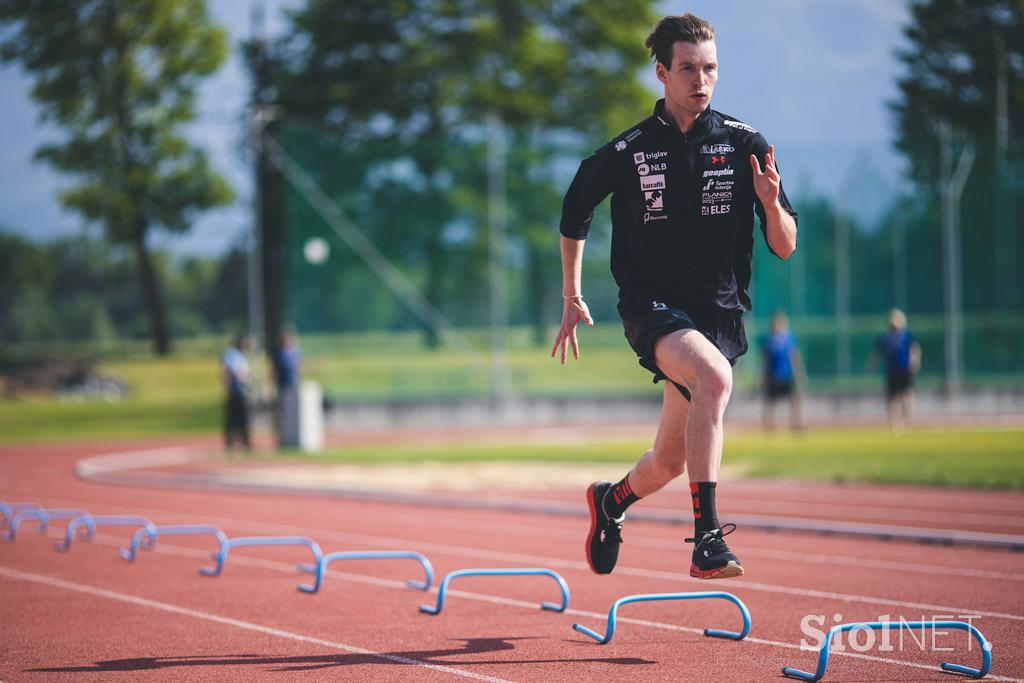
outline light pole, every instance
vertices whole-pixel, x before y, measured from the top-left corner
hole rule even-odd
[[[962,364],[962,341],[961,300],[962,282],[959,231],[959,213],[961,195],[975,159],[974,145],[968,142],[960,154],[953,170],[952,127],[948,120],[939,123],[943,243],[943,278],[946,309],[945,340],[946,389],[949,394],[956,394],[960,391]]]
[[[867,149],[861,148],[850,163],[840,187],[836,205],[835,240],[836,299],[835,307],[837,322],[836,330],[837,370],[838,378],[845,378],[851,374],[850,321],[850,243],[849,224],[846,208],[848,196],[859,179],[867,157]]]

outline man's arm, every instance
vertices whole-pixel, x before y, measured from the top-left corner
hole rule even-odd
[[[756,156],[752,154],[750,158],[753,172],[753,180],[755,193],[764,211],[765,235],[770,248],[780,259],[786,259],[796,250],[797,228],[795,219],[785,210],[780,201],[781,178],[776,165],[773,146],[769,146],[765,159],[765,168],[763,172]]]
[[[589,326],[593,326],[593,321],[588,308],[582,297],[581,290],[582,258],[586,239],[573,239],[562,235],[560,241],[563,277],[562,293],[564,302],[562,321],[551,354],[552,358],[561,349],[560,360],[564,365],[567,354],[567,345],[571,346],[574,358],[579,359],[579,347],[575,328],[580,321],[584,322]]]

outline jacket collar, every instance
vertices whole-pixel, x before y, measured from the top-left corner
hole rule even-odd
[[[701,135],[710,131],[713,126],[712,110],[710,104],[698,117],[693,126],[685,135],[689,136]],[[665,112],[665,101],[663,97],[657,101],[654,108],[653,116],[663,125],[677,132],[679,132]]]

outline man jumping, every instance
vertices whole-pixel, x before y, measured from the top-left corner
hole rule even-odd
[[[582,162],[564,200],[560,226],[564,309],[552,356],[559,351],[564,365],[568,345],[578,359],[577,323],[594,324],[581,292],[582,253],[594,209],[611,193],[612,228],[611,269],[620,291],[618,307],[627,340],[655,382],[667,378],[661,418],[654,444],[620,482],[595,481],[586,493],[592,521],[586,542],[586,556],[594,573],[609,574],[616,564],[626,508],[688,471],[695,527],[690,575],[702,579],[742,576],[744,568],[722,538],[736,527],[718,522],[714,500],[723,446],[723,415],[732,389],[732,365],[748,349],[742,315],[752,307],[747,292],[751,274],[754,213],[771,251],[785,260],[796,247],[796,215],[782,189],[773,149],[755,129],[708,106],[719,74],[714,28],[702,18],[687,14],[662,18],[646,41],[665,91],[652,115],[610,141]]]

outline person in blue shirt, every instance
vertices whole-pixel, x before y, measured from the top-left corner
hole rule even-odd
[[[282,329],[280,345],[272,356],[276,393],[276,423],[279,445],[283,445],[285,440],[285,432],[289,431],[290,423],[298,419],[297,410],[297,395],[302,356],[295,328],[289,324]]]
[[[251,449],[247,395],[250,379],[250,369],[246,353],[250,350],[252,342],[249,335],[238,335],[233,345],[226,349],[221,358],[222,377],[226,391],[224,436],[226,448],[230,449],[237,440],[246,451]]]
[[[782,311],[773,313],[771,333],[762,337],[760,343],[762,354],[762,388],[764,392],[763,425],[765,431],[774,431],[774,406],[777,401],[787,398],[790,402],[790,426],[793,431],[799,431],[802,427],[800,405],[800,393],[797,378],[804,376],[804,368],[796,337],[789,329],[788,318]]]
[[[913,378],[919,369],[921,357],[921,349],[913,334],[908,329],[906,316],[899,308],[889,312],[888,331],[878,337],[873,354],[869,361],[869,368],[873,369],[879,357],[883,360],[885,368],[885,390],[890,428],[894,430],[900,428],[909,429],[911,425],[911,416],[913,404]]]

